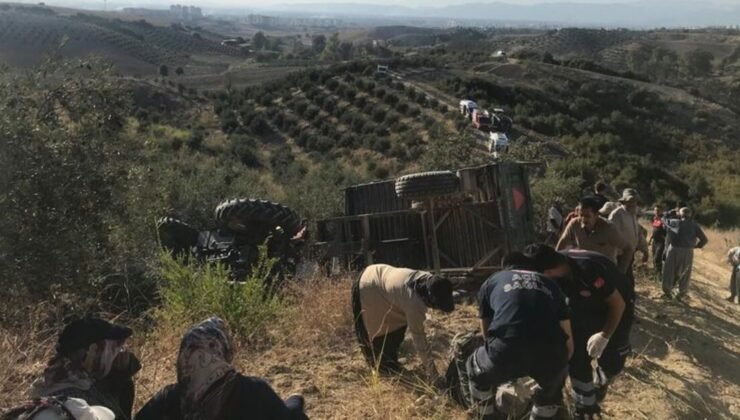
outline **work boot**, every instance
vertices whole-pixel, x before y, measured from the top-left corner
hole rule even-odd
[[[594,405],[592,406],[576,406],[573,416],[574,420],[602,420],[600,405]]]
[[[661,299],[669,301],[673,299],[673,296],[669,293],[663,293],[663,296],[662,294]]]

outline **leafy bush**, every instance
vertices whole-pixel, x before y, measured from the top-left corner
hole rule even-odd
[[[222,265],[206,265],[200,268],[193,263],[182,263],[163,251],[159,260],[159,271],[163,281],[160,293],[162,300],[162,307],[158,310],[158,315],[168,320],[185,323],[195,323],[203,319],[216,314],[226,320],[239,338],[246,340],[264,334],[265,327],[279,317],[284,308],[279,298],[272,288],[273,280],[271,274],[275,261],[266,257],[266,245],[260,247],[261,257],[252,274],[243,282],[232,282],[228,270]]]

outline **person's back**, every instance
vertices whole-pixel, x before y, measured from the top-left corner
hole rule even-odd
[[[700,226],[692,219],[668,219],[665,221],[667,237],[667,243],[671,246],[681,248],[693,248],[697,247],[697,238],[703,241],[702,238],[706,238]]]
[[[234,353],[232,341],[225,322],[219,318],[213,317],[193,326],[183,337],[181,342],[176,365],[177,375],[177,383],[165,387],[146,403],[136,415],[135,420],[225,420],[249,418],[255,420],[290,419],[306,419],[303,409],[303,398],[299,396],[291,396],[284,402],[267,383],[260,379],[245,376],[237,372],[232,364]]]
[[[246,376],[238,374],[224,390],[218,395],[221,400],[219,413],[189,413],[187,418],[196,418],[206,420],[242,420],[248,412],[250,420],[294,419],[298,420],[307,418],[302,410],[303,400],[297,396],[290,397],[284,403],[266,382],[259,378]],[[152,398],[136,415],[135,420],[179,420],[184,418],[181,409],[182,394],[176,383],[166,387]]]
[[[512,270],[499,272],[487,280],[480,289],[479,296],[482,316],[491,316],[491,320],[488,330],[488,337],[505,338],[518,337],[536,340],[553,338],[553,334],[558,337],[562,332],[559,325],[560,311],[564,310],[561,293],[554,282],[533,271],[519,270]]]
[[[469,383],[471,405],[476,408],[479,416],[485,419],[495,416],[494,390],[502,383],[529,376],[539,384],[533,396],[532,418],[553,418],[561,401],[567,363],[572,349],[571,331],[567,306],[563,295],[555,282],[534,271],[529,270],[529,260],[520,253],[515,252],[506,256],[501,264],[509,269],[495,274],[482,285],[479,294],[479,316],[483,333],[486,340],[484,345],[476,349],[467,359],[461,382]]]

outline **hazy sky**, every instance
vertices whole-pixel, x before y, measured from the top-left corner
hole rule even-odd
[[[268,9],[272,6],[290,4],[301,4],[312,3],[316,4],[337,3],[405,6],[410,7],[439,7],[451,5],[459,5],[465,3],[506,3],[516,5],[527,5],[549,3],[588,3],[593,4],[636,3],[661,4],[669,14],[672,7],[677,4],[689,4],[694,6],[712,4],[727,7],[735,7],[740,5],[740,0],[107,0],[109,8],[114,8],[128,6],[149,7],[153,6],[160,7],[165,7],[171,4],[185,4],[199,6],[206,8],[231,7]],[[64,5],[69,6],[85,4],[89,7],[104,3],[105,0],[45,0],[48,5]],[[44,0],[15,0],[24,3],[36,3]]]

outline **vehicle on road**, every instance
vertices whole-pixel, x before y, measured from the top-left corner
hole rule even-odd
[[[509,140],[506,134],[502,132],[491,132],[488,146],[488,150],[494,158],[498,159],[508,152],[509,146]]]
[[[472,115],[471,119],[474,127],[482,131],[488,131],[491,127],[492,121],[489,112],[479,109],[474,109]]]

